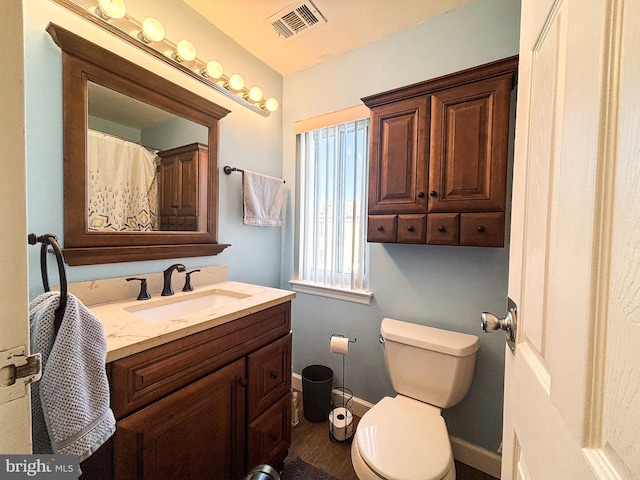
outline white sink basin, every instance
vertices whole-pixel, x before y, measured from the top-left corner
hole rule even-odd
[[[163,321],[182,317],[196,312],[237,304],[240,300],[251,297],[251,295],[220,289],[211,290],[190,294],[183,296],[163,298],[152,302],[147,302],[137,305],[125,308],[126,311],[144,319],[152,321]]]

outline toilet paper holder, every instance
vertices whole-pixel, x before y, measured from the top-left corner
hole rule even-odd
[[[331,337],[335,337],[333,336],[345,338],[344,335],[340,334],[335,334],[335,333],[331,335]],[[353,338],[355,339],[348,339],[349,341],[349,343],[355,343],[357,342],[357,338]]]
[[[338,337],[345,338],[345,336],[341,334],[332,334],[331,337]],[[355,343],[357,342],[357,338],[351,339],[349,338],[347,339],[349,343]]]
[[[351,441],[353,434],[353,394],[351,390],[345,387],[346,367],[346,357],[348,353],[348,345],[357,343],[357,339],[350,339],[341,334],[331,334],[332,352],[342,354],[342,386],[333,390],[331,401],[331,410],[329,416],[329,427],[330,439],[338,441]],[[346,349],[343,351],[345,345],[334,351],[333,346],[333,341],[334,337],[345,339],[347,340]]]

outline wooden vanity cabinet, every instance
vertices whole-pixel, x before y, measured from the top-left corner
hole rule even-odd
[[[160,230],[198,231],[197,219],[199,211],[207,206],[199,206],[200,196],[199,192],[206,188],[208,161],[208,146],[196,143],[172,149],[163,151],[157,153],[160,158]]]
[[[369,178],[368,242],[413,243],[502,247],[504,243],[509,122],[511,92],[514,86],[518,57],[506,59],[361,99],[371,110],[371,140]]]
[[[267,463],[278,469],[282,466],[291,442],[291,364],[290,301],[112,362],[107,367],[111,390],[111,405],[117,420],[116,434],[83,465],[83,479],[129,479],[170,480],[194,478],[241,480],[256,464]]]

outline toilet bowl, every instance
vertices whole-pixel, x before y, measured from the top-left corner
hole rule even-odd
[[[359,480],[455,480],[455,467],[446,424],[440,410],[455,405],[466,395],[472,379],[479,339],[475,336],[384,318],[381,327],[381,336],[384,340],[385,362],[394,390],[399,394],[394,397],[385,397],[364,414],[358,425],[352,444],[351,454],[353,467]]]

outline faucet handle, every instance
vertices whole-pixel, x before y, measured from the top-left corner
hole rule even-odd
[[[136,280],[141,282],[140,287],[140,291],[137,300],[147,300],[151,298],[151,296],[148,290],[146,278],[142,278],[130,277],[131,278],[126,278],[126,281],[132,281]]]
[[[194,289],[191,283],[191,274],[202,271],[200,269],[196,269],[185,273],[185,282],[184,286],[182,290],[184,292],[193,291]]]

